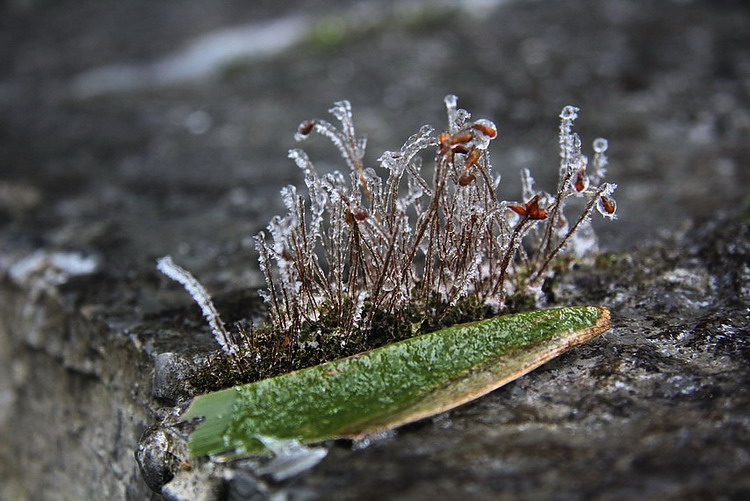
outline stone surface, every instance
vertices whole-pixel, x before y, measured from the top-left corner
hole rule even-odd
[[[172,405],[187,398],[191,398],[195,391],[191,384],[190,376],[193,374],[193,363],[172,353],[160,353],[154,358],[153,396],[167,404]]]
[[[605,304],[612,308],[614,328],[605,335],[579,347],[488,396],[430,420],[408,426],[363,448],[343,442],[331,444],[328,456],[312,470],[280,484],[261,480],[259,489],[266,497],[282,494],[292,499],[459,499],[466,494],[478,499],[741,499],[750,494],[749,424],[750,342],[749,294],[750,214],[719,220],[692,230],[672,246],[657,245],[601,258],[599,266],[574,269],[552,289],[556,304]],[[238,462],[226,469],[233,474],[250,475],[255,469]],[[204,471],[200,461],[195,462],[194,471]],[[230,494],[235,484],[227,483]]]
[[[190,459],[189,470],[178,451],[161,471],[157,454],[147,483],[154,487],[176,474],[163,493],[179,500],[199,475],[208,475],[229,498],[284,493],[291,499],[428,499],[653,498],[740,499],[750,494],[748,446],[748,235],[746,211],[750,126],[747,84],[750,79],[750,11],[739,1],[650,3],[622,1],[488,2],[451,7],[436,4],[300,2],[254,2],[251,9],[229,2],[183,2],[179,7],[148,2],[48,2],[12,0],[0,6],[0,56],[0,472],[0,499],[146,499],[152,494],[134,459],[142,434],[140,461],[156,450],[146,447],[158,426],[180,435],[171,406],[190,395],[175,373],[161,371],[154,394],[154,369],[169,357],[184,360],[213,348],[210,333],[182,290],[157,275],[154,260],[167,253],[205,282],[227,321],[256,316],[261,309],[249,288],[261,285],[249,239],[281,208],[277,189],[302,177],[285,155],[300,120],[323,116],[333,100],[351,99],[358,128],[371,139],[367,161],[373,163],[383,149],[395,149],[423,123],[444,124],[442,96],[455,92],[463,107],[498,124],[501,136],[492,149],[494,163],[504,174],[501,196],[517,199],[518,169],[529,166],[544,188],[556,177],[556,114],[568,103],[583,109],[577,126],[588,144],[599,134],[610,139],[610,179],[618,183],[619,222],[597,225],[603,249],[616,252],[596,268],[578,268],[554,286],[554,304],[601,303],[614,310],[615,330],[479,401],[433,421],[416,424],[358,451],[336,442],[318,467],[282,483]],[[276,52],[247,51],[236,61],[200,57],[207,70],[194,78],[158,80],[167,65],[233,27],[259,47],[264,26],[304,28],[301,39],[289,31]],[[127,68],[137,86],[84,87],[113,69]],[[304,145],[321,167],[343,165],[324,141]]]

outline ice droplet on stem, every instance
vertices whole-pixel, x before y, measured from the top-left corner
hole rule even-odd
[[[601,153],[605,152],[608,148],[608,142],[606,139],[602,138],[598,138],[594,140],[593,144],[593,148],[596,153]]]
[[[579,108],[569,105],[564,107],[560,114],[560,118],[564,120],[569,120],[571,121],[577,119],[578,115]]]

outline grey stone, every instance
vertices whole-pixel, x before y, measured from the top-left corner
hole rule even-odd
[[[253,2],[252,10],[233,2],[183,2],[180,8],[141,1],[84,3],[5,2],[0,13],[0,63],[0,409],[0,499],[194,499],[222,495],[284,496],[288,499],[686,499],[741,499],[750,496],[748,417],[750,271],[747,199],[750,123],[747,7],[741,2],[627,2],[616,0],[553,2],[500,2],[479,13],[433,7],[402,10],[394,1],[349,8],[329,1]],[[540,187],[550,189],[557,171],[556,114],[567,103],[582,108],[578,127],[588,145],[598,134],[610,139],[610,179],[618,183],[618,223],[595,224],[605,255],[596,267],[577,267],[547,287],[550,304],[603,304],[613,309],[614,330],[484,398],[431,421],[414,424],[359,451],[337,441],[318,467],[282,483],[256,478],[240,464],[219,465],[184,455],[184,435],[175,418],[191,394],[182,365],[216,348],[199,312],[180,289],[154,272],[155,258],[170,253],[206,285],[228,323],[255,317],[263,311],[252,289],[262,284],[249,238],[282,209],[277,190],[303,179],[285,153],[298,122],[323,115],[334,99],[351,99],[358,128],[369,136],[369,166],[384,149],[395,149],[423,123],[444,124],[442,96],[454,92],[474,115],[493,119],[501,130],[491,155],[502,175],[501,197],[518,198],[517,170],[531,166]],[[120,64],[144,68],[223,28],[281,19],[299,15],[311,20],[311,38],[267,59],[239,60],[203,80],[81,97],[73,84],[91,71]],[[334,150],[320,140],[304,145],[321,167],[341,164]]]
[[[250,475],[240,471],[237,471],[232,474],[228,484],[228,492],[227,497],[228,501],[265,501],[266,497],[265,490],[259,487],[259,483],[257,479]]]
[[[153,396],[158,399],[169,405],[174,405],[179,402],[194,395],[195,391],[191,383],[191,377],[194,373],[194,364],[173,353],[161,353],[156,356],[154,360],[154,371]]]
[[[217,499],[221,499],[225,490],[225,486],[221,479],[216,478],[205,471],[201,470],[199,471],[182,471],[177,473],[173,480],[163,487],[161,491],[164,501],[213,501]]]
[[[135,452],[135,457],[137,461],[145,482],[153,491],[157,492],[175,477],[175,473],[179,470],[181,461],[174,453],[173,440],[168,432],[160,426],[153,426],[144,432]]]

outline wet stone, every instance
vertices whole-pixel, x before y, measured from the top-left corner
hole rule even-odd
[[[181,460],[173,453],[173,439],[169,433],[159,425],[151,427],[145,431],[136,449],[135,456],[146,483],[154,492],[159,492],[163,486],[172,480],[179,469]]]
[[[161,353],[155,357],[154,366],[153,396],[167,405],[173,405],[186,399],[192,397],[195,391],[191,383],[191,377],[194,373],[195,367],[191,362],[186,360],[175,353]]]

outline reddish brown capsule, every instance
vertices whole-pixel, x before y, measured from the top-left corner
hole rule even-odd
[[[475,180],[475,176],[467,172],[460,176],[458,180],[458,184],[461,186],[466,186],[470,184]]]
[[[468,169],[476,165],[479,161],[481,155],[480,151],[476,149],[473,149],[469,151],[466,161],[466,168]]]
[[[298,133],[303,136],[306,136],[310,134],[313,128],[317,122],[316,120],[311,120],[301,123],[298,129]]]
[[[515,205],[511,205],[507,207],[517,214],[523,217],[525,217],[527,213],[525,208],[521,206]]]
[[[534,220],[542,220],[547,218],[548,214],[546,210],[539,209],[538,204],[534,204],[530,210],[528,210],[528,218]]]
[[[465,153],[469,151],[465,145],[473,139],[473,134],[470,132],[463,132],[452,135],[447,132],[441,132],[438,136],[438,140],[440,151],[444,153],[450,151],[460,153]]]
[[[587,182],[585,170],[584,168],[580,168],[576,174],[576,178],[574,183],[574,187],[577,192],[581,192],[585,190],[587,186]]]
[[[616,206],[613,200],[608,197],[602,195],[601,199],[604,210],[609,214],[614,214],[616,210]]]
[[[451,136],[450,133],[443,131],[438,136],[438,140],[439,146],[441,151],[445,152],[446,151],[450,148],[450,140]]]
[[[467,143],[473,139],[473,134],[466,132],[468,133],[456,134],[450,138],[450,144],[452,145],[463,144]]]
[[[513,205],[507,207],[524,218],[534,220],[541,220],[546,219],[548,215],[547,211],[543,210],[539,208],[539,196],[537,195],[524,204],[524,207]]]
[[[472,124],[472,128],[479,131],[483,134],[493,140],[497,135],[497,130],[491,127],[478,123]]]
[[[367,211],[363,209],[358,209],[354,214],[354,218],[358,221],[364,221],[369,215]]]

